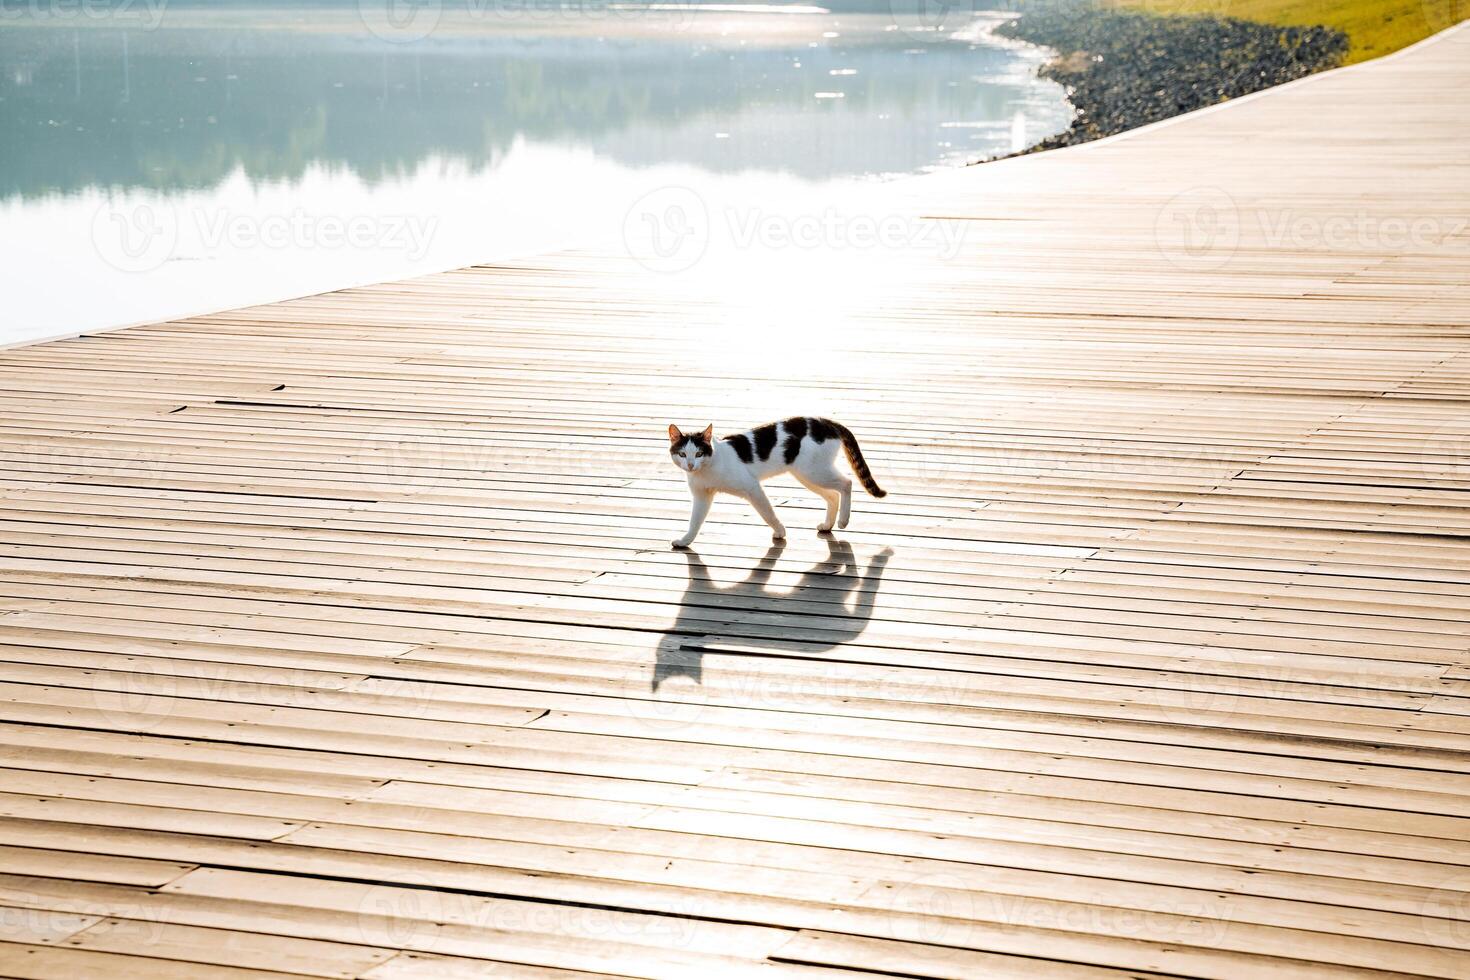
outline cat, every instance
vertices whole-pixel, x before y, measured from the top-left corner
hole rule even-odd
[[[787,471],[826,502],[826,518],[818,527],[819,534],[846,527],[849,521],[852,483],[835,468],[839,445],[845,452],[851,468],[869,494],[879,499],[887,495],[871,475],[854,434],[841,424],[824,418],[795,417],[713,441],[713,424],[697,434],[683,433],[674,423],[668,426],[672,462],[686,473],[694,504],[686,534],[672,542],[674,548],[688,548],[701,528],[716,493],[727,493],[747,500],[771,528],[773,542],[785,539],[785,529],[761,486],[761,482]]]

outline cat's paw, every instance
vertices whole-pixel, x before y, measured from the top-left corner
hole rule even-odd
[[[786,535],[784,527],[777,529],[773,529],[772,534],[772,542],[784,542]]]
[[[823,523],[818,525],[816,530],[818,534],[830,534],[833,528],[832,524],[823,522]]]
[[[677,550],[684,550],[690,548],[691,541],[680,539],[676,539],[671,542],[672,547]]]
[[[849,518],[840,518],[837,523],[837,529],[846,529],[849,523]]]

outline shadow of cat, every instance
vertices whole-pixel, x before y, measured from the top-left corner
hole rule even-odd
[[[767,588],[785,542],[774,543],[743,580],[731,585],[721,585],[712,579],[707,565],[695,551],[684,550],[689,581],[681,601],[677,619],[660,641],[650,689],[656,692],[669,677],[686,677],[696,684],[702,683],[702,641],[720,639],[763,650],[826,650],[854,639],[867,628],[891,549],[886,548],[872,558],[863,571],[849,542],[828,536],[828,557],[804,572],[790,591],[771,591]]]

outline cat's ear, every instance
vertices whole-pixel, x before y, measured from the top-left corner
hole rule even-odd
[[[711,442],[713,433],[713,425],[709,424],[701,435],[702,440],[707,444]]]
[[[668,428],[668,433],[671,443],[676,442],[683,437],[683,434],[675,424],[670,424]]]

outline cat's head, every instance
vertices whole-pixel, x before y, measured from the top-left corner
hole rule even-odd
[[[675,424],[670,424],[668,430],[670,445],[670,455],[675,464],[686,472],[697,472],[709,463],[713,457],[713,428],[712,424],[700,433],[684,433]]]

